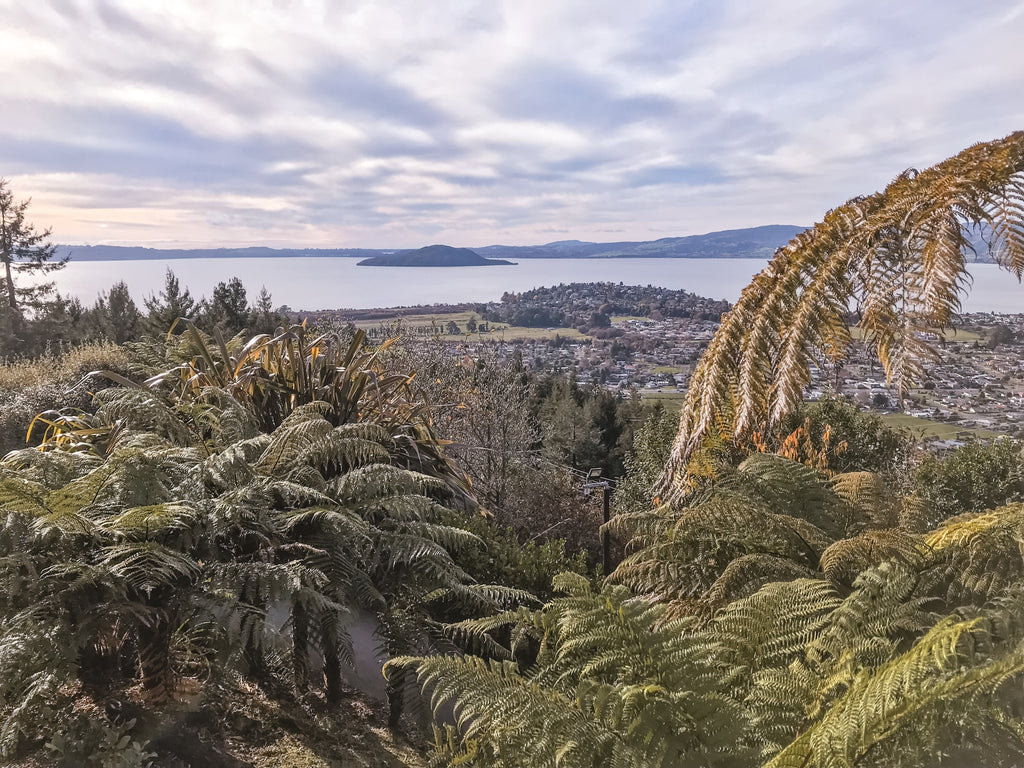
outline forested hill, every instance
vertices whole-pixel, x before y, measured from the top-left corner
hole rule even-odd
[[[360,261],[358,266],[448,267],[502,265],[509,265],[513,262],[499,259],[486,259],[468,248],[456,248],[444,245],[432,245],[420,249],[394,254],[379,255]]]
[[[665,238],[653,241],[598,243],[574,240],[554,242],[538,246],[508,246],[496,245],[474,249],[483,256],[507,258],[602,258],[625,257],[672,258],[770,258],[778,248],[784,245],[805,228],[791,225],[770,225],[758,227],[711,232],[707,234]]]
[[[342,257],[365,258],[393,252],[371,249],[348,248],[338,249],[316,249],[312,248],[278,249],[266,247],[186,249],[160,249],[136,246],[86,245],[58,245],[57,256],[68,256],[77,261],[168,260],[202,258],[265,258],[288,257]]]
[[[646,257],[665,258],[769,258],[777,248],[785,244],[804,228],[790,225],[770,225],[743,229],[720,231],[699,235],[667,238],[651,241],[601,243],[573,240],[530,246],[491,245],[472,249],[476,254],[489,259]],[[400,254],[406,251],[395,249],[339,248],[335,249],[293,248],[278,249],[263,247],[203,249],[162,249],[101,245],[60,245],[58,255],[68,255],[78,261],[207,258],[322,257],[351,257],[364,259]]]

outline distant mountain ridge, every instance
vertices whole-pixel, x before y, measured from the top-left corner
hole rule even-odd
[[[700,235],[664,238],[652,241],[629,241],[606,243],[569,240],[529,246],[490,245],[471,249],[474,253],[487,259],[576,258],[748,258],[766,259],[806,228],[791,225],[768,225],[756,227],[712,232]],[[258,258],[321,257],[370,258],[408,253],[406,249],[339,248],[332,249],[296,248],[275,249],[266,247],[183,249],[157,249],[137,246],[81,245],[58,245],[58,256],[70,255],[72,259],[83,261],[162,260],[201,258]],[[987,243],[990,233],[980,229],[969,234],[976,251],[966,253],[968,262],[993,262]]]
[[[630,241],[603,243],[570,240],[530,246],[491,245],[472,249],[477,255],[487,258],[605,258],[622,257],[667,258],[767,258],[805,228],[791,225],[768,225],[758,227],[711,232],[707,234],[665,238],[652,241]],[[400,249],[340,248],[333,249],[293,248],[278,249],[263,247],[183,249],[158,249],[135,246],[83,245],[76,246],[60,245],[57,253],[82,261],[106,261],[151,259],[164,260],[198,258],[338,257],[364,258],[397,255],[408,251]]]
[[[510,261],[499,259],[487,259],[470,249],[436,244],[417,249],[398,253],[378,255],[360,261],[357,266],[429,267],[457,267],[503,265],[512,265]]]
[[[511,246],[495,245],[474,249],[482,255],[491,256],[525,258],[614,258],[619,257],[670,258],[770,258],[776,250],[806,228],[792,225],[768,225],[752,228],[718,231],[700,235],[664,238],[652,241],[630,241],[607,243],[596,243],[572,240],[555,242],[539,246]]]

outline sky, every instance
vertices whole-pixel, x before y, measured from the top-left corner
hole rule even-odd
[[[54,242],[162,247],[416,247],[437,242],[460,246],[543,243],[569,239],[601,241],[645,240],[776,223],[808,225],[848,198],[878,190],[905,168],[929,166],[978,141],[998,138],[1024,127],[1024,7],[1020,0],[664,0],[429,0],[173,0],[0,0],[0,170],[18,198],[32,197],[29,218],[52,229]]]

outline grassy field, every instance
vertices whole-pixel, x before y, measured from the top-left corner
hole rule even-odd
[[[659,402],[670,412],[677,412],[681,410],[686,394],[683,392],[677,392],[673,389],[653,390],[644,389],[639,392],[640,396],[643,401],[648,404]]]
[[[950,439],[962,439],[972,437],[979,439],[993,439],[1001,434],[991,430],[979,428],[966,428],[954,423],[940,422],[916,417],[902,413],[882,414],[883,420],[892,427],[905,429],[922,439],[933,438],[945,440]],[[668,411],[675,412],[680,411],[686,394],[668,390],[641,390],[639,394],[645,403],[661,402]]]
[[[532,328],[517,326],[496,326],[493,331],[486,334],[474,334],[470,337],[471,341],[503,340],[532,339],[540,340],[545,339],[552,339],[556,336],[566,339],[586,339],[590,337],[573,328],[560,328],[550,329]],[[463,337],[451,337],[454,339]]]
[[[962,439],[966,437],[973,437],[981,439],[993,439],[1001,434],[990,430],[979,428],[966,428],[954,423],[945,423],[917,417],[901,413],[883,414],[882,418],[892,427],[908,429],[914,434],[922,438],[955,439]]]
[[[446,314],[431,314],[399,315],[381,319],[356,321],[356,327],[366,330],[383,326],[389,327],[398,323],[412,328],[420,326],[436,325],[441,339],[456,342],[466,341],[466,323],[472,317],[481,322],[479,315],[469,311]],[[534,328],[487,323],[488,332],[470,334],[470,341],[494,341],[527,339],[544,340],[553,339],[556,335],[568,339],[584,339],[589,337],[574,328]],[[448,322],[455,322],[462,332],[458,335],[447,335],[447,326]]]
[[[974,331],[963,329],[946,328],[942,332],[942,336],[946,342],[966,343],[979,341],[987,337]],[[857,326],[850,326],[851,337],[856,340],[860,340],[865,337],[865,333],[863,329]]]

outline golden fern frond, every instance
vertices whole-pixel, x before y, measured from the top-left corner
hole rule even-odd
[[[1002,195],[1002,201],[993,205],[991,213],[991,224],[993,232],[993,241],[990,247],[990,251],[996,262],[1014,274],[1020,282],[1024,275],[1024,179],[1014,178],[1007,182]]]
[[[966,603],[984,604],[1021,587],[1021,576],[1024,572],[1024,504],[1013,504],[982,514],[961,515],[949,521],[939,529],[926,536],[925,541],[942,559],[942,575],[946,581],[946,600],[955,605]]]
[[[887,379],[900,392],[923,375],[921,360],[934,353],[925,335],[949,324],[968,281],[963,253],[969,226],[988,225],[997,234],[1000,262],[1013,271],[1024,270],[1021,252],[1021,188],[1024,175],[1024,131],[973,147],[921,173],[904,172],[881,193],[852,200],[829,213],[812,230],[795,238],[755,277],[721,325],[698,364],[680,416],[679,430],[658,489],[661,498],[682,498],[693,486],[690,461],[724,416],[728,418],[727,431],[733,438],[744,438],[764,423],[775,424],[799,402],[813,355],[834,361],[844,358],[853,337],[843,328],[846,307],[856,299],[862,329],[885,368]]]
[[[1024,524],[1024,504],[1010,504],[985,513],[969,513],[949,519],[943,525],[926,535],[924,539],[925,543],[934,550],[941,551],[952,546],[963,546],[979,535],[995,527],[1004,527],[1017,528]]]
[[[776,314],[776,332],[779,336],[779,343],[770,407],[749,415],[747,422],[737,422],[737,432],[744,432],[767,413],[771,421],[778,422],[799,404],[811,379],[810,365],[816,350],[821,350],[828,361],[835,362],[843,358],[852,340],[846,321],[847,305],[845,300],[850,291],[848,273],[851,261],[850,250],[837,247],[853,231],[853,225],[844,219],[841,226],[820,232],[812,230],[794,239],[789,248],[801,265],[790,270],[800,283],[789,290],[790,300],[796,305]],[[814,265],[821,263],[821,267],[815,274]]]
[[[704,632],[715,644],[716,661],[727,675],[730,686],[735,686],[741,699],[748,694],[755,675],[767,668],[786,668],[823,630],[831,614],[842,602],[832,585],[820,579],[800,578],[766,585],[750,595],[732,602],[719,612]]]
[[[856,536],[838,541],[829,547],[821,556],[820,569],[834,583],[848,586],[852,585],[859,574],[884,562],[897,560],[914,569],[922,567],[928,555],[928,548],[919,537],[897,528],[870,530]]]
[[[713,611],[755,593],[770,582],[792,582],[798,579],[815,578],[816,572],[789,559],[766,554],[751,554],[738,557],[731,561],[707,591],[704,599],[709,609]]]
[[[869,472],[849,472],[836,475],[832,479],[832,489],[857,512],[856,519],[849,521],[846,526],[846,536],[857,533],[865,527],[878,528],[889,528],[896,527],[899,521],[898,501],[891,490],[877,474]]]

